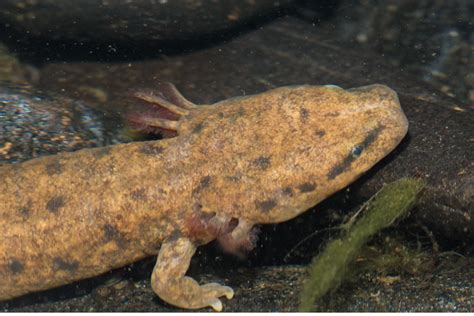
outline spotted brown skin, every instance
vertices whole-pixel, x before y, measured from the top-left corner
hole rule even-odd
[[[407,132],[408,124],[395,92],[383,85],[374,85],[347,90],[332,86],[297,86],[277,88],[258,95],[230,99],[211,105],[196,106],[182,97],[172,85],[167,85],[161,92],[137,94],[138,98],[147,102],[151,108],[147,114],[131,116],[131,120],[142,130],[164,132],[169,138],[158,141],[137,142],[43,157],[18,164],[0,166],[0,275],[0,299],[4,300],[94,276],[151,255],[158,255],[151,281],[153,290],[166,302],[184,308],[194,309],[210,306],[217,310],[222,310],[221,296],[232,297],[234,292],[229,288],[215,283],[202,285],[185,275],[196,248],[215,239],[220,241],[224,249],[238,255],[252,248],[256,241],[256,224],[278,223],[295,217],[355,180],[395,148]]]

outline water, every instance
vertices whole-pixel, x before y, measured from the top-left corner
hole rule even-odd
[[[355,293],[371,293],[357,311],[376,310],[457,310],[472,311],[472,239],[472,181],[474,72],[471,48],[473,44],[472,20],[473,4],[468,1],[406,1],[402,3],[369,1],[237,1],[117,1],[106,4],[92,0],[80,2],[3,0],[0,8],[0,163],[16,163],[44,155],[143,139],[161,139],[160,135],[138,135],[127,128],[126,113],[135,108],[134,90],[154,91],[163,82],[173,82],[185,97],[197,104],[211,104],[227,98],[257,93],[281,86],[301,84],[332,84],[347,88],[376,83],[387,84],[398,92],[410,122],[410,135],[396,152],[349,188],[288,223],[261,227],[257,248],[243,260],[224,255],[217,245],[199,248],[189,273],[201,281],[211,280],[232,285],[238,294],[232,301],[224,300],[224,311],[295,311],[300,286],[304,278],[303,268],[324,246],[327,241],[338,236],[337,227],[385,183],[405,175],[422,177],[430,183],[426,206],[399,225],[378,237],[371,246],[379,252],[396,253],[398,247],[384,247],[386,238],[397,239],[397,244],[420,252],[433,268],[422,273],[405,272],[404,267],[382,272],[400,276],[400,282],[387,286],[397,294],[398,301],[392,303],[381,282],[368,280],[359,290],[353,283],[336,294],[322,310],[353,310],[354,305],[340,305]],[[148,283],[155,258],[150,258],[101,277],[0,304],[0,309],[18,311],[176,311],[155,297]],[[412,277],[426,280],[430,274],[434,281],[430,291],[409,282]],[[420,298],[421,304],[401,295],[405,290]],[[455,255],[438,257],[446,250]],[[109,286],[108,278],[121,280]],[[437,267],[444,269],[437,280]],[[371,270],[375,281],[381,276]]]

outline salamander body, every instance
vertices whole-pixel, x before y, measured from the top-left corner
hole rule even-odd
[[[201,285],[185,274],[196,248],[216,239],[230,252],[239,253],[252,248],[256,242],[254,225],[283,222],[297,216],[355,180],[395,148],[407,132],[408,124],[395,92],[382,84],[346,90],[333,86],[295,86],[278,88],[257,95],[228,99],[212,105],[197,106],[182,97],[171,84],[162,92],[136,94],[157,114],[131,117],[133,121],[144,128],[159,129],[171,138],[156,141],[136,142],[42,157],[18,164],[0,165],[0,300],[6,300],[28,293],[48,289],[100,274],[148,256],[157,255],[157,262],[151,277],[152,288],[166,302],[184,308],[194,309],[210,306],[217,310],[222,310],[220,296],[233,297],[233,289],[216,283]]]

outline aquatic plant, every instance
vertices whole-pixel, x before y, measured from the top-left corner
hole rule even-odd
[[[410,178],[404,178],[385,186],[364,205],[358,213],[347,222],[341,226],[342,230],[341,237],[332,241],[326,246],[325,250],[315,257],[309,267],[309,276],[301,293],[299,311],[311,311],[316,301],[330,291],[334,291],[342,282],[348,274],[349,267],[371,236],[375,234],[382,229],[391,225],[398,219],[404,216],[415,203],[424,186],[422,181]]]

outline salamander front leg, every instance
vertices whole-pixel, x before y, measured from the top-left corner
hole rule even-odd
[[[222,311],[222,304],[218,297],[225,296],[229,299],[233,298],[234,291],[229,287],[214,283],[205,284],[201,286],[192,278],[184,276],[189,267],[190,261],[196,250],[196,246],[188,238],[175,236],[168,239],[162,244],[154,270],[151,279],[152,288],[159,297],[168,303],[182,308],[195,309],[211,306],[215,311]]]

